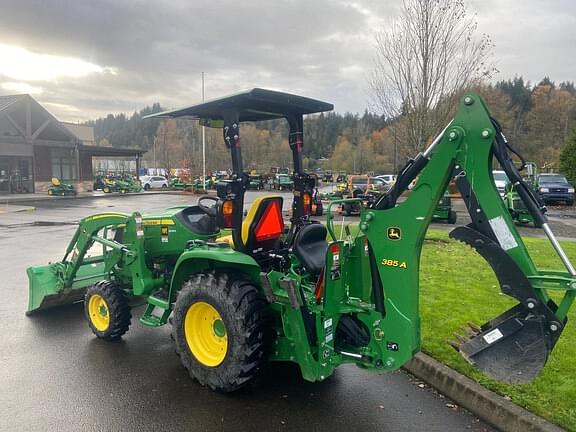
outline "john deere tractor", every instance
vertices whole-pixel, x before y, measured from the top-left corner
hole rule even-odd
[[[533,218],[531,213],[526,207],[517,192],[515,185],[510,182],[507,182],[505,188],[504,200],[514,221],[522,225],[533,224],[534,227],[539,228],[538,222]],[[534,191],[536,198],[537,196],[541,203],[541,197],[537,194],[537,184],[536,186],[537,171],[536,164],[532,162],[526,162],[522,161],[521,169],[525,170],[523,177],[525,183]]]
[[[46,266],[28,268],[30,295],[28,314],[59,304],[83,301],[88,324],[98,338],[114,341],[126,333],[130,325],[133,305],[146,303],[139,323],[155,328],[170,323],[176,351],[191,376],[210,388],[225,392],[235,391],[255,379],[264,364],[271,361],[296,362],[307,381],[323,381],[340,365],[350,362],[366,370],[381,372],[397,370],[420,350],[419,267],[421,248],[435,208],[450,180],[454,178],[473,222],[453,230],[450,236],[471,246],[492,266],[504,294],[516,300],[515,306],[482,325],[473,325],[452,344],[470,362],[493,378],[510,383],[530,382],[542,369],[566,325],[567,314],[576,294],[576,272],[548,225],[544,211],[512,162],[504,135],[479,96],[470,93],[462,98],[455,117],[428,147],[405,165],[391,189],[366,207],[360,197],[330,202],[325,226],[310,219],[314,179],[302,169],[303,115],[332,110],[331,104],[299,96],[261,89],[254,90],[149,117],[177,118],[183,116],[197,118],[203,125],[222,129],[224,141],[231,154],[232,175],[217,184],[217,197],[202,197],[197,206],[171,208],[155,215],[105,213],[83,218],[62,259]],[[283,196],[262,194],[253,202],[244,218],[244,196],[249,180],[244,174],[240,142],[241,123],[262,121],[285,118],[289,129],[288,141],[292,153],[294,186],[290,221],[283,220]],[[539,221],[564,265],[564,271],[537,270],[496,188],[489,169],[493,156],[499,161],[535,220]],[[343,238],[336,237],[332,210],[343,202],[360,204],[360,221],[357,232],[350,229]],[[397,199],[417,177],[412,193],[401,203]]]

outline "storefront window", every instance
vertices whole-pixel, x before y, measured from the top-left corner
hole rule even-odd
[[[53,149],[51,150],[52,154],[52,176],[58,178],[62,180],[73,180],[77,179],[76,168],[76,161],[75,154],[73,149]]]

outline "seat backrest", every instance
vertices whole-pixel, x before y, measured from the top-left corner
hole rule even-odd
[[[54,177],[52,177],[51,182],[53,186],[59,186],[60,184],[60,180],[58,178]]]
[[[284,230],[284,223],[282,214],[283,200],[282,196],[274,195],[267,195],[256,198],[252,204],[242,224],[242,241],[244,244],[247,252],[262,251],[269,250],[275,248]]]
[[[326,258],[327,242],[326,243],[327,230],[325,226],[319,223],[312,223],[301,228],[295,238],[293,245],[293,250],[295,255],[305,268],[313,277],[317,277],[324,267]]]

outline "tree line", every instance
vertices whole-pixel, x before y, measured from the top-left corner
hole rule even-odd
[[[528,160],[536,162],[542,170],[559,170],[560,153],[572,130],[576,128],[576,89],[572,82],[555,83],[546,77],[534,86],[519,76],[492,84],[483,84],[470,89],[481,94],[493,116],[499,120],[510,142]],[[396,171],[407,159],[415,154],[415,149],[405,146],[401,134],[404,117],[402,113],[391,119],[366,111],[362,115],[349,113],[343,114],[332,112],[308,116],[305,120],[304,166],[309,169],[319,168],[358,173],[373,171],[381,173]],[[142,120],[143,116],[163,110],[158,102],[128,116],[124,114],[111,115],[88,122],[94,127],[97,144],[115,147],[134,147],[146,150],[145,161],[152,168],[155,156],[158,168],[188,168],[196,175],[200,175],[202,163],[202,129],[197,122],[189,120]],[[241,131],[242,150],[246,168],[266,173],[272,166],[291,167],[291,157],[287,140],[288,127],[284,120],[243,124]],[[211,171],[229,168],[229,154],[223,143],[221,129],[205,129],[207,170]]]

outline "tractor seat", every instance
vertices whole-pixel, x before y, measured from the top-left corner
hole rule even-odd
[[[323,269],[325,265],[327,242],[326,243],[327,230],[325,226],[318,223],[314,223],[302,227],[299,231],[293,243],[293,251],[299,261],[303,264],[305,268],[313,277],[317,277]]]

